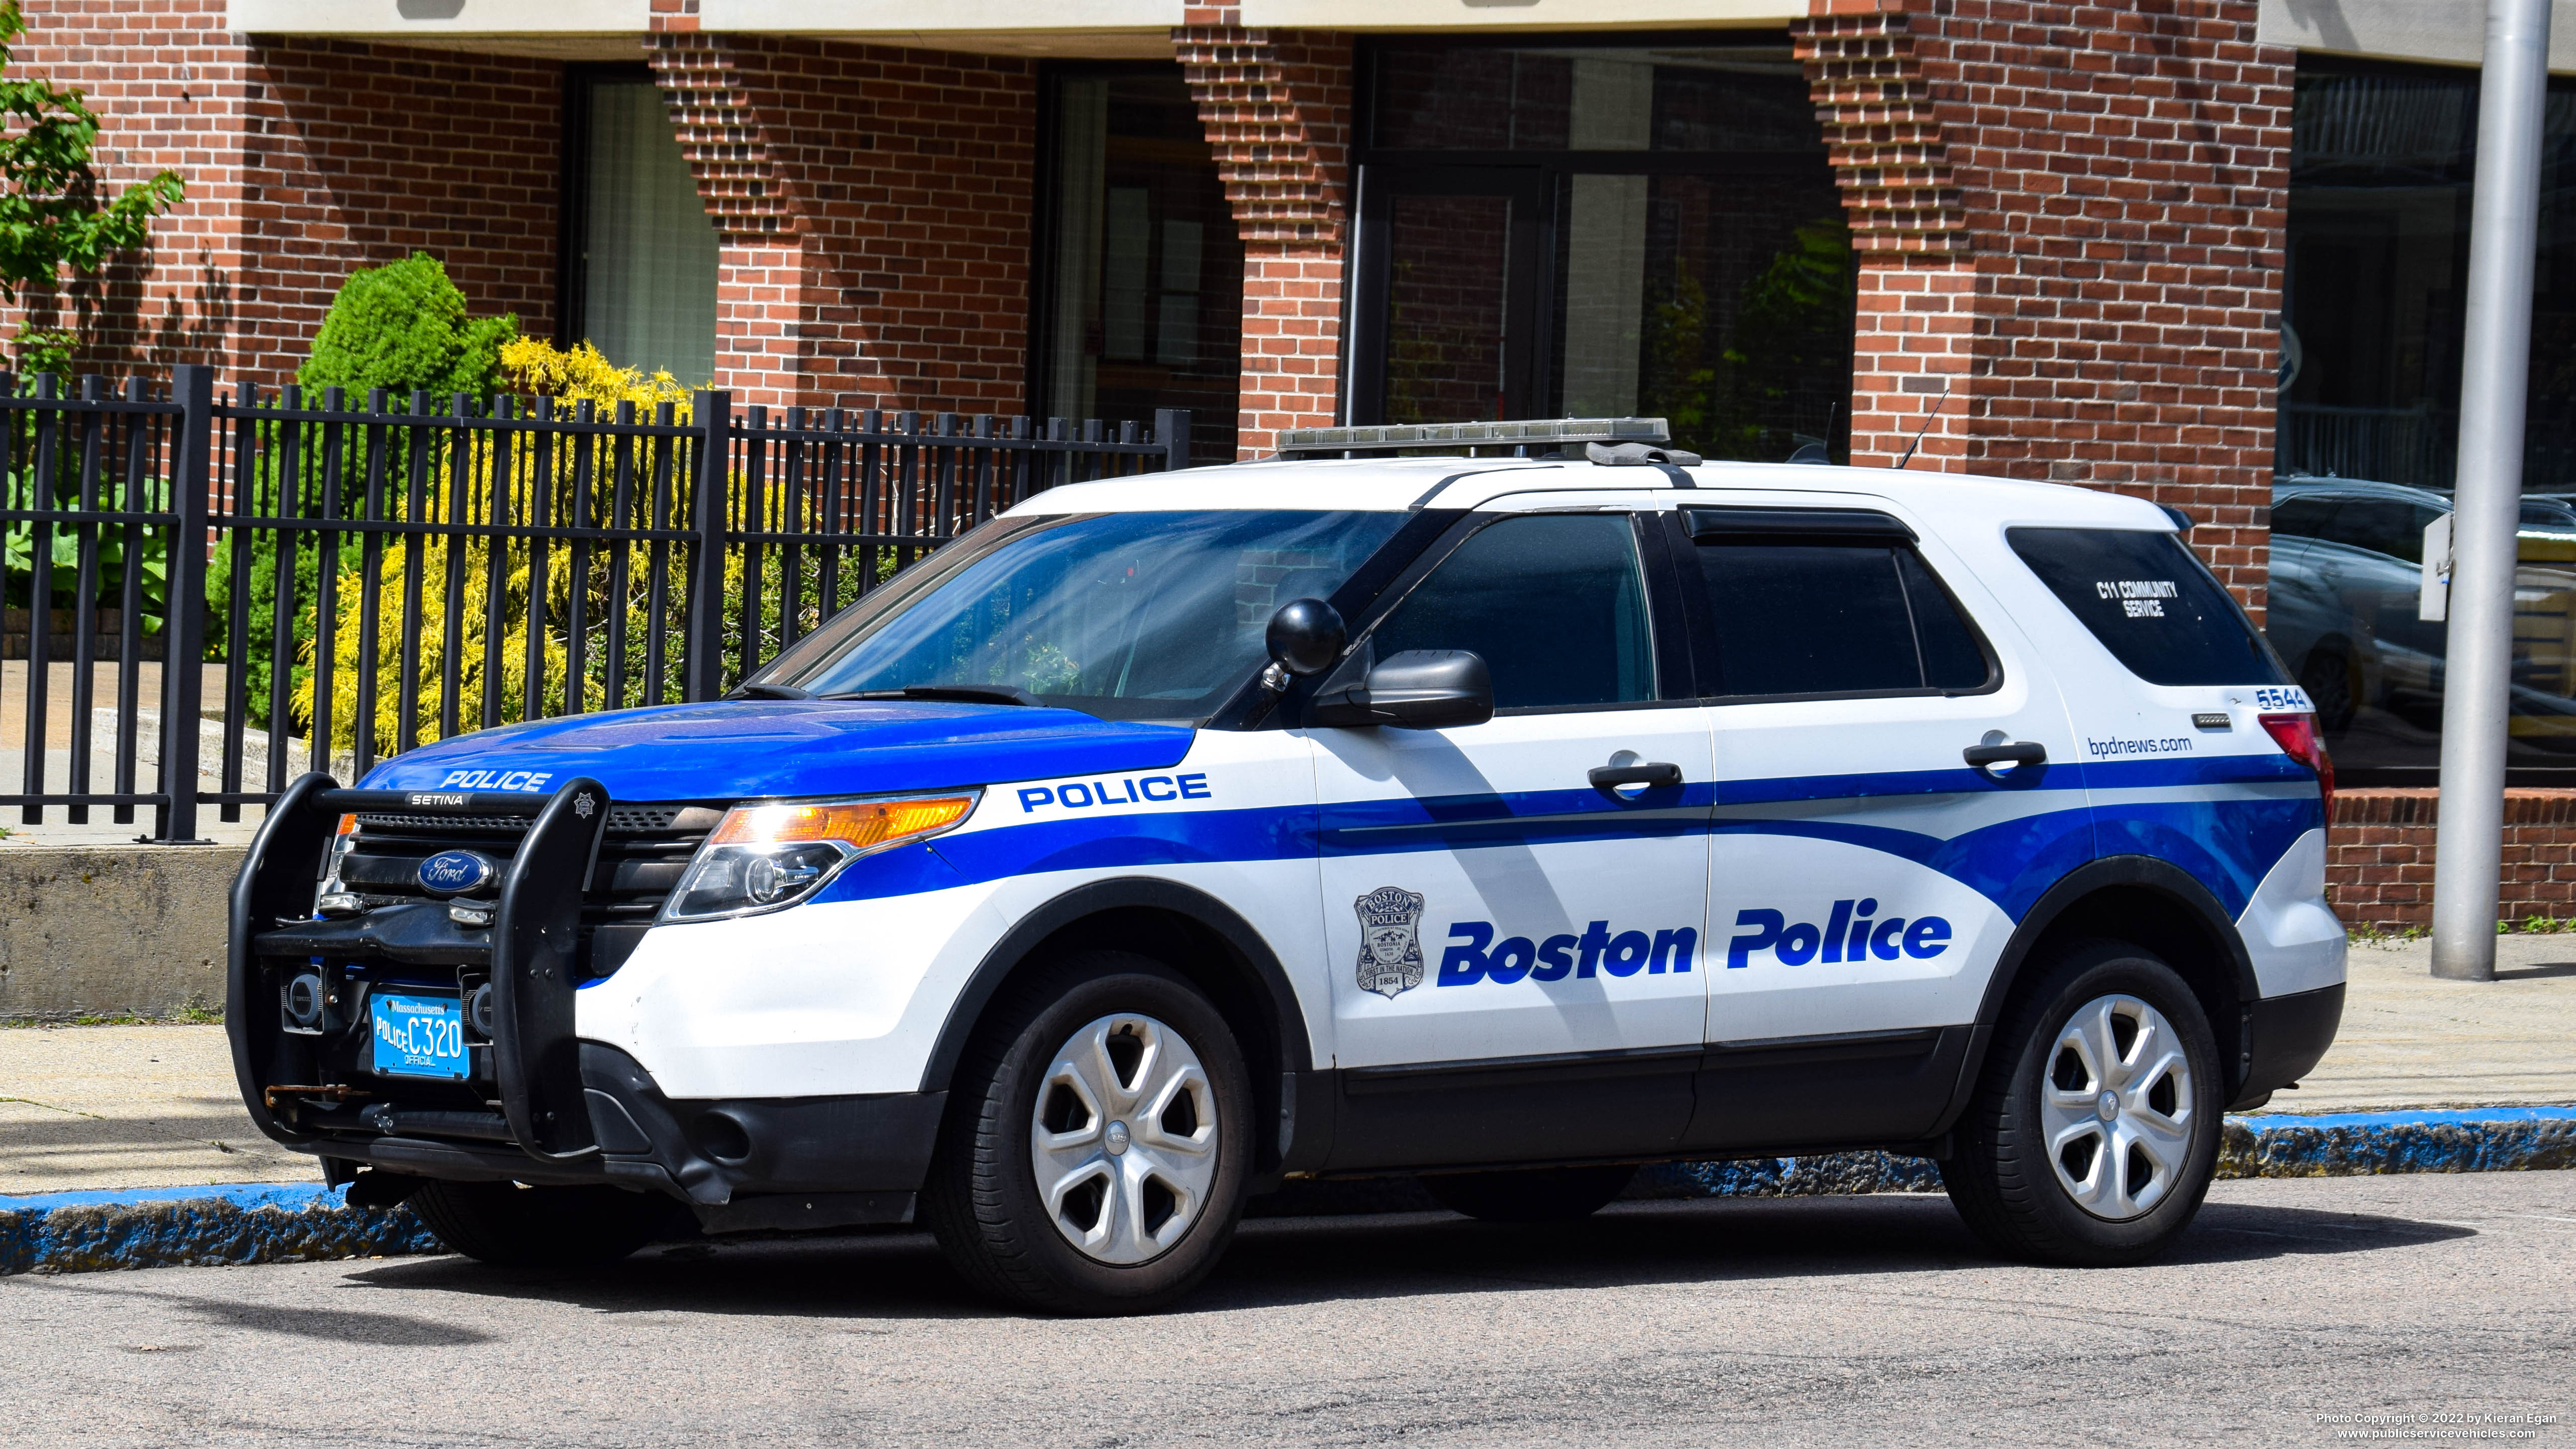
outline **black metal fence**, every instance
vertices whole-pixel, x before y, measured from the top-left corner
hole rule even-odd
[[[84,377],[68,394],[51,375],[0,383],[0,765],[14,743],[16,794],[0,793],[26,823],[152,810],[151,840],[193,839],[202,805],[233,821],[312,767],[355,778],[381,758],[457,733],[513,721],[716,697],[901,567],[1033,493],[1062,483],[1187,466],[1188,413],[1158,412],[1153,425],[735,406],[723,391],[638,413],[542,399],[308,396],[293,388],[218,396],[210,368],[179,367],[166,391]]]

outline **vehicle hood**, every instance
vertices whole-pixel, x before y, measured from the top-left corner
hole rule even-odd
[[[507,791],[547,795],[578,776],[597,779],[620,801],[658,801],[870,794],[1171,767],[1184,759],[1196,732],[1187,726],[1105,721],[1071,710],[937,702],[801,700],[712,702],[577,716],[494,728],[417,749],[375,767],[360,783],[373,789]]]

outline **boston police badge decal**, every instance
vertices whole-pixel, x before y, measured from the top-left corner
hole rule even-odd
[[[1391,998],[1421,984],[1424,974],[1424,959],[1418,939],[1418,924],[1426,902],[1423,895],[1384,885],[1357,899],[1355,906],[1361,929],[1361,946],[1357,968],[1357,982],[1361,989]]]

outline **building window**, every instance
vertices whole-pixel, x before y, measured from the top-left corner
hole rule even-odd
[[[1439,422],[1537,416],[1663,415],[1677,444],[1715,457],[1782,460],[1804,449],[1846,456],[1853,328],[1853,262],[1842,206],[1803,73],[1783,37],[1728,34],[1536,44],[1390,40],[1366,47],[1351,411],[1355,422]]]
[[[568,94],[565,297],[566,342],[589,340],[613,363],[650,372],[660,368],[691,387],[713,378],[719,242],[674,132],[660,91],[647,72],[631,67],[577,67]]]
[[[2420,618],[2423,528],[2449,511],[2455,473],[2479,81],[2477,71],[2301,57],[2295,87],[2267,635],[2316,703],[2341,776],[2368,785],[2432,784],[2437,774],[2446,625]],[[2514,650],[2508,771],[2518,784],[2576,783],[2576,506],[2576,175],[2576,83],[2554,79],[2547,95],[2524,472],[2523,538]]]
[[[1195,457],[1231,458],[1235,444],[1243,256],[1219,174],[1193,101],[1176,65],[1050,67],[1045,81],[1046,161],[1041,184],[1041,271],[1032,352],[1032,409],[1042,416],[1149,422],[1157,408],[1190,408]]]

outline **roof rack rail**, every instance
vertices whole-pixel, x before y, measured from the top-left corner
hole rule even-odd
[[[1638,442],[1663,443],[1670,439],[1666,418],[1547,419],[1464,423],[1298,428],[1280,432],[1275,456],[1288,457],[1359,453],[1401,449],[1474,452],[1479,447],[1506,447],[1525,450],[1535,445],[1558,447],[1569,444]]]

